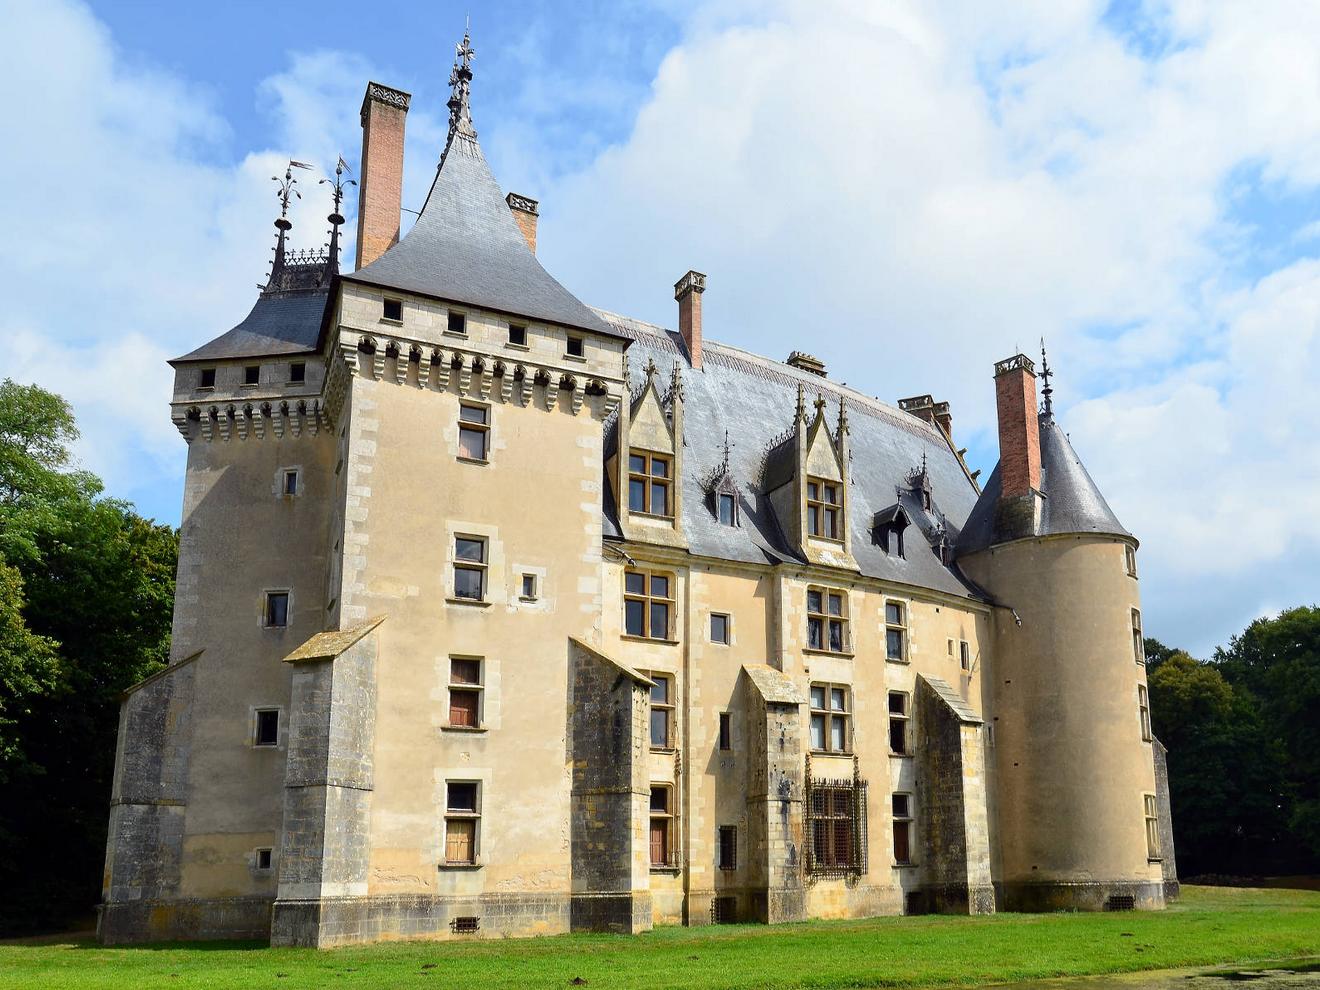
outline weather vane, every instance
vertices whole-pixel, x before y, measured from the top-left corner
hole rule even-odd
[[[297,182],[292,173],[292,168],[311,169],[311,165],[295,160],[290,160],[283,179],[277,176],[272,177],[272,181],[276,181],[278,186],[277,196],[281,204],[281,214],[280,219],[276,221],[276,226],[283,230],[291,229],[292,224],[286,219],[291,196],[301,200],[301,194],[294,188]]]
[[[1049,382],[1053,374],[1049,369],[1044,340],[1042,336],[1041,341],[1042,367],[1041,377],[1044,383],[1042,391],[1043,399],[1043,414],[1047,417],[1052,417],[1052,387]]]

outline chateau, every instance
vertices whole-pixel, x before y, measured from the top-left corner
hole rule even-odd
[[[339,270],[340,206],[349,181],[337,170],[328,251],[294,254],[282,214],[270,280],[241,324],[176,360],[171,414],[188,447],[171,665],[124,696],[99,929],[105,943],[182,938],[263,938],[280,945],[326,946],[381,939],[502,937],[584,930],[638,932],[656,925],[1008,910],[1161,908],[1177,889],[1162,747],[1150,732],[1134,539],[1114,516],[1052,413],[1048,371],[1020,353],[993,366],[1001,459],[982,488],[954,442],[949,405],[924,394],[889,405],[834,382],[818,359],[796,351],[784,363],[705,338],[701,312],[707,276],[691,270],[676,280],[677,331],[589,308],[536,260],[537,202],[499,189],[470,118],[471,49],[465,37],[454,66],[448,140],[421,215],[399,238],[407,93],[370,82],[363,103],[356,270]]]

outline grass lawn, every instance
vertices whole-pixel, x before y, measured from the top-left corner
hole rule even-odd
[[[1181,902],[1162,913],[1003,915],[980,918],[929,916],[807,923],[772,927],[662,928],[638,937],[586,935],[459,943],[409,942],[329,950],[272,949],[247,943],[201,943],[110,949],[85,941],[0,946],[0,987],[7,988],[272,988],[515,988],[568,987],[578,978],[595,988],[867,987],[954,986],[1050,977],[1256,961],[1320,954],[1320,891],[1185,887]]]

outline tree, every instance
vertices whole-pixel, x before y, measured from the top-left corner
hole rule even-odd
[[[57,650],[58,644],[49,638],[35,634],[28,628],[23,614],[25,601],[22,576],[15,569],[0,561],[0,786],[7,782],[10,768],[24,759],[22,742],[16,730],[20,717],[31,714],[30,703],[33,698],[52,693],[61,683],[62,668]]]
[[[1147,636],[1143,641],[1145,660],[1148,674],[1154,671],[1162,663],[1173,655],[1182,651],[1166,646],[1158,640]]]

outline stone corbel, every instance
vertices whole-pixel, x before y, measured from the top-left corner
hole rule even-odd
[[[300,402],[299,407],[290,410],[289,417],[290,433],[295,438],[300,438],[303,424],[302,419],[302,407]]]
[[[611,392],[607,392],[602,398],[602,418],[609,418],[619,406],[621,402],[621,395]]]
[[[506,365],[500,378],[501,387],[500,390],[500,398],[502,402],[507,403],[511,400],[513,387],[515,382],[514,375],[515,373],[513,368]]]
[[[322,423],[323,410],[319,399],[313,401],[312,407],[309,413],[308,427],[313,436],[319,435],[320,427]]]
[[[405,349],[404,345],[399,345],[396,350],[394,382],[401,385],[406,383],[407,371],[410,360],[411,349]]]
[[[472,368],[472,364],[475,358],[468,359],[460,355],[460,365],[458,371],[458,392],[461,397],[466,397],[471,386]]]
[[[378,342],[372,356],[373,360],[373,376],[378,381],[383,380],[385,360],[387,356],[388,342],[384,344]]]
[[[232,406],[230,406],[220,412],[217,418],[220,435],[223,442],[229,442],[230,438],[234,412]]]
[[[428,384],[431,368],[431,363],[432,355],[423,350],[419,353],[417,383],[418,388],[424,390],[428,389]]]
[[[360,374],[359,359],[359,352],[356,344],[341,338],[338,345],[340,354],[344,361],[347,372],[351,376],[356,376]]]
[[[559,390],[560,390],[560,380],[553,375],[549,375],[548,379],[545,385],[545,408],[551,412],[556,408]]]
[[[257,440],[263,440],[265,436],[266,417],[269,415],[269,405],[266,404],[253,410],[251,427],[254,435]]]
[[[277,439],[282,440],[285,432],[287,412],[287,403],[282,403],[277,407],[272,410],[272,431]]]
[[[447,390],[449,383],[451,371],[451,355],[438,348],[434,352],[436,359],[436,363],[433,367],[437,389],[442,392]]]
[[[521,405],[526,406],[530,405],[533,393],[535,374],[533,370],[520,365],[519,370],[523,373],[520,382],[520,395],[519,400]]]
[[[489,362],[482,367],[478,387],[478,396],[483,401],[488,400],[493,382],[493,373]]]
[[[570,407],[572,414],[576,416],[580,411],[584,400],[585,388],[571,376],[565,378],[565,386],[570,390]]]
[[[188,416],[187,412],[177,409],[172,409],[171,416],[172,421],[186,442],[191,442],[191,431],[189,427]]]
[[[212,407],[202,414],[199,423],[202,435],[207,442],[211,442],[213,438],[216,424],[216,407]]]

